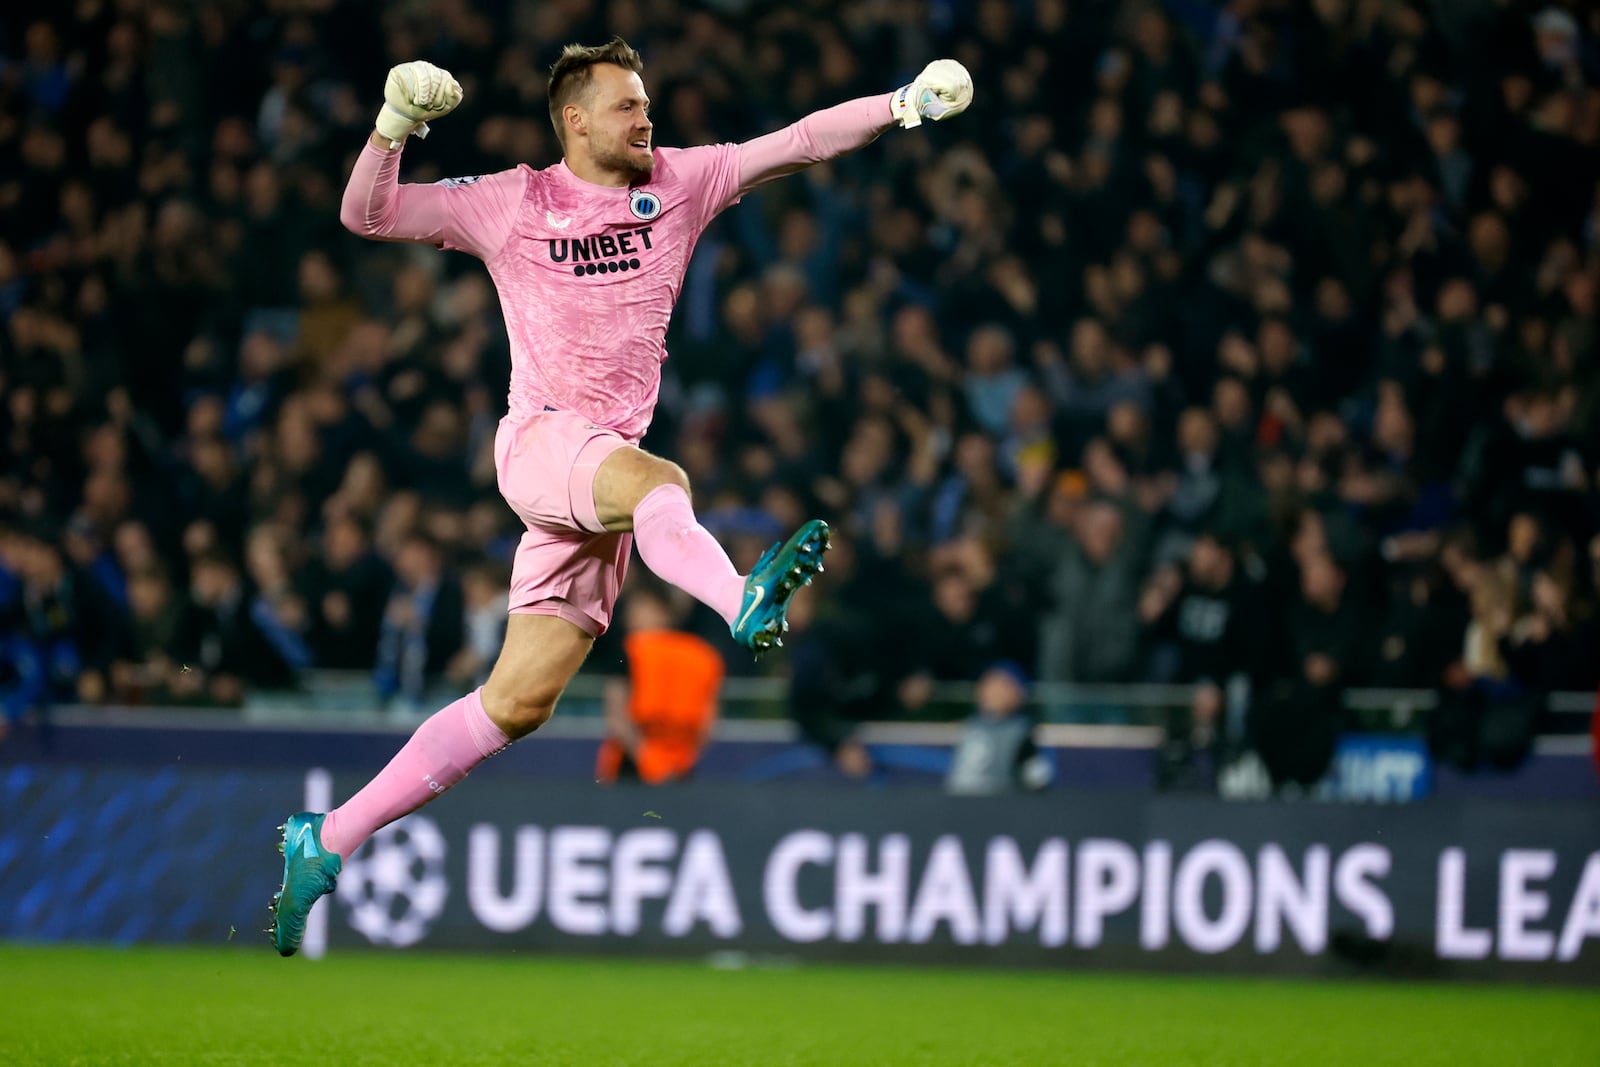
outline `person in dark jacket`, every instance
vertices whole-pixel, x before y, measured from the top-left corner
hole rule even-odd
[[[240,703],[249,689],[285,688],[294,684],[294,670],[264,633],[252,614],[250,598],[239,565],[223,553],[215,552],[202,555],[194,562],[191,577],[191,597],[198,611],[199,620],[194,669],[208,696],[218,704],[231,705]]]
[[[0,606],[0,657],[7,665],[0,678],[0,718],[15,719],[30,707],[77,700],[100,701],[108,694],[107,672],[120,643],[124,621],[121,609],[99,583],[66,559],[53,530],[18,530],[4,537],[4,565],[12,573],[11,590]]]
[[[1245,570],[1233,538],[1220,531],[1206,531],[1194,540],[1186,566],[1164,568],[1153,577],[1139,597],[1138,612],[1152,637],[1167,646],[1170,675],[1162,680],[1192,686],[1191,701],[1168,721],[1168,741],[1161,756],[1163,781],[1171,785],[1193,775],[1209,779],[1222,747],[1234,748],[1243,743],[1251,693],[1260,669],[1269,634],[1260,582]]]
[[[397,579],[385,610],[379,640],[375,679],[380,696],[387,702],[420,708],[425,702],[428,682],[443,672],[464,641],[464,602],[459,579],[446,567],[441,546],[429,536],[419,531],[410,533],[400,545],[395,564]]]
[[[384,610],[394,578],[388,566],[372,550],[370,537],[357,518],[339,515],[329,520],[322,536],[322,553],[307,566],[304,581],[305,597],[311,611],[309,642],[318,668],[370,671],[375,665]]]

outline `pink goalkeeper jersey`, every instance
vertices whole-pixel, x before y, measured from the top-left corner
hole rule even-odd
[[[573,411],[635,443],[643,437],[658,397],[667,328],[696,240],[715,216],[756,185],[865,146],[893,123],[888,96],[857,99],[809,116],[784,129],[748,142],[683,149],[657,148],[652,178],[632,188],[605,187],[582,181],[563,162],[537,171],[525,165],[495,174],[422,185],[398,183],[399,151],[384,152],[367,143],[354,168],[340,208],[342,224],[359,235],[389,240],[426,242],[471,253],[485,261],[499,293],[511,345],[510,413],[516,417],[550,408]]]

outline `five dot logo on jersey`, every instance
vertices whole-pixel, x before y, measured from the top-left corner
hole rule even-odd
[[[349,925],[374,944],[406,948],[424,939],[434,921],[443,913],[449,889],[445,868],[446,841],[434,822],[424,816],[412,815],[377,832],[370,841],[347,860],[338,879],[337,896],[346,909]]]
[[[635,217],[647,221],[657,217],[662,207],[660,199],[653,193],[636,189],[629,193],[629,204],[630,210]]]

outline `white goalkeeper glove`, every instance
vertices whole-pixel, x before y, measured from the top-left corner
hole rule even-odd
[[[429,130],[425,120],[441,117],[455,108],[463,98],[460,84],[446,70],[424,61],[414,61],[395,66],[389,71],[385,86],[385,103],[375,123],[377,131],[395,146],[411,133],[425,138]]]
[[[917,127],[925,119],[940,121],[961,113],[970,105],[973,97],[973,86],[970,74],[962,64],[952,59],[941,59],[930,63],[912,83],[898,90],[891,99],[891,116],[905,128]]]

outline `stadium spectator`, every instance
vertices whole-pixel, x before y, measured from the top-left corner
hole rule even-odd
[[[122,638],[122,616],[112,599],[93,578],[79,570],[64,554],[55,529],[11,530],[5,536],[5,566],[13,575],[4,622],[10,671],[4,692],[6,715],[14,719],[30,705],[103,701],[109,694],[108,670]]]
[[[1014,662],[1004,661],[988,666],[978,677],[976,688],[976,709],[963,726],[945,782],[946,791],[955,795],[991,795],[1019,790],[1036,791],[1047,787],[1054,777],[1054,767],[1041,752],[1034,736],[1035,723],[1028,707],[1030,680],[1021,667]]]
[[[1300,561],[1298,595],[1291,610],[1287,655],[1275,671],[1265,666],[1262,673],[1277,674],[1265,691],[1257,694],[1249,710],[1249,737],[1276,787],[1290,782],[1308,788],[1325,775],[1344,724],[1343,689],[1364,682],[1370,645],[1370,622],[1346,569],[1327,550],[1317,550]]]
[[[627,676],[608,682],[604,695],[606,735],[597,757],[596,775],[600,782],[635,781],[656,785],[689,779],[714,726],[718,714],[719,694],[725,672],[721,656],[709,643],[678,628],[675,609],[664,591],[650,582],[637,581],[630,587],[625,608]]]
[[[403,536],[395,556],[395,582],[384,610],[374,677],[381,698],[402,709],[416,710],[426,702],[428,685],[444,672],[462,645],[465,615],[460,581],[448,570],[438,541],[418,530]]]
[[[352,513],[332,515],[322,530],[320,554],[307,563],[303,583],[310,606],[310,628],[308,641],[319,667],[346,670],[371,670],[376,661],[381,624],[393,577],[389,566],[372,551],[370,534]],[[350,471],[358,469],[353,460]]]
[[[1232,537],[1208,530],[1194,539],[1186,565],[1165,567],[1151,578],[1138,597],[1138,613],[1155,647],[1155,674],[1158,679],[1193,686],[1190,704],[1169,722],[1168,739],[1162,753],[1162,771],[1169,782],[1193,771],[1205,775],[1215,768],[1216,760],[1243,745],[1252,690],[1271,654],[1268,646],[1275,632],[1268,619],[1261,583],[1249,574]]]
[[[481,685],[486,681],[503,642],[508,604],[509,572],[502,566],[483,564],[468,568],[461,580],[465,610],[465,636],[463,646],[452,658],[446,672],[451,682],[470,687]]]
[[[1099,683],[1132,681],[1137,675],[1141,636],[1137,618],[1127,607],[1138,600],[1138,562],[1142,546],[1139,526],[1142,516],[1107,500],[1089,500],[1079,506],[1054,555],[1055,562],[1045,579],[1054,603],[1042,619],[1039,661],[1041,677],[1047,681]]]
[[[462,3],[457,21],[360,4],[9,4],[0,15],[0,517],[16,528],[70,528],[63,565],[109,591],[104,620],[114,632],[134,625],[118,589],[154,568],[168,575],[175,600],[213,553],[246,560],[257,527],[275,529],[286,565],[263,563],[268,592],[241,581],[240,602],[285,609],[314,666],[414,674],[416,632],[383,624],[392,573],[415,527],[439,543],[441,574],[508,561],[488,450],[506,390],[505,334],[484,276],[468,261],[355,242],[338,228],[336,197],[369,116],[355,103],[395,54],[449,54],[469,96],[446,136],[477,172],[553,159],[540,69],[560,44],[630,18],[656,81],[660,142],[742,139],[876,84],[881,72],[825,62],[843,38],[892,64],[944,41],[979,83],[973,121],[924,141],[893,138],[769,190],[707,232],[684,284],[650,447],[678,459],[720,514],[822,508],[861,556],[848,582],[830,565],[815,608],[824,716],[898,713],[919,705],[905,649],[948,645],[972,587],[975,621],[1003,619],[1005,652],[1042,679],[1190,680],[1169,615],[1122,668],[1127,636],[1112,625],[1093,666],[1060,660],[1063,613],[1089,616],[1060,595],[1093,570],[1097,597],[1114,598],[1112,576],[1176,600],[1195,538],[1214,529],[1239,545],[1233,568],[1264,566],[1263,611],[1286,620],[1301,596],[1297,538],[1325,539],[1351,596],[1385,619],[1357,654],[1372,680],[1466,691],[1471,681],[1533,693],[1581,681],[1571,650],[1591,640],[1598,581],[1577,550],[1600,535],[1600,136],[1596,21],[1584,4],[1105,3],[859,8],[824,2],[803,27],[782,9],[695,9],[696,34],[681,33],[690,5]],[[442,669],[464,648],[465,609],[443,605],[422,674]],[[939,547],[975,536],[994,560],[945,580]],[[1514,515],[1535,516],[1543,549],[1503,574]],[[883,603],[895,641],[845,632],[862,605]],[[1103,500],[1123,518],[1110,560],[1079,572],[1112,528]],[[406,181],[447,178],[419,157]],[[23,549],[8,552],[11,586],[22,584]],[[977,672],[994,647],[942,672]],[[1,640],[31,635],[14,609]],[[72,646],[101,646],[85,617]],[[1212,711],[1219,693],[1201,685],[1195,707]],[[460,41],[452,24],[493,28]],[[78,698],[115,695],[91,680]]]
[[[286,657],[283,636],[268,611],[258,611],[236,562],[218,550],[207,549],[198,554],[192,565],[190,598],[198,610],[199,620],[193,642],[195,661],[191,672],[179,671],[199,675],[193,680],[198,690],[220,705],[238,705],[250,688],[283,688],[294,684],[293,664]]]

